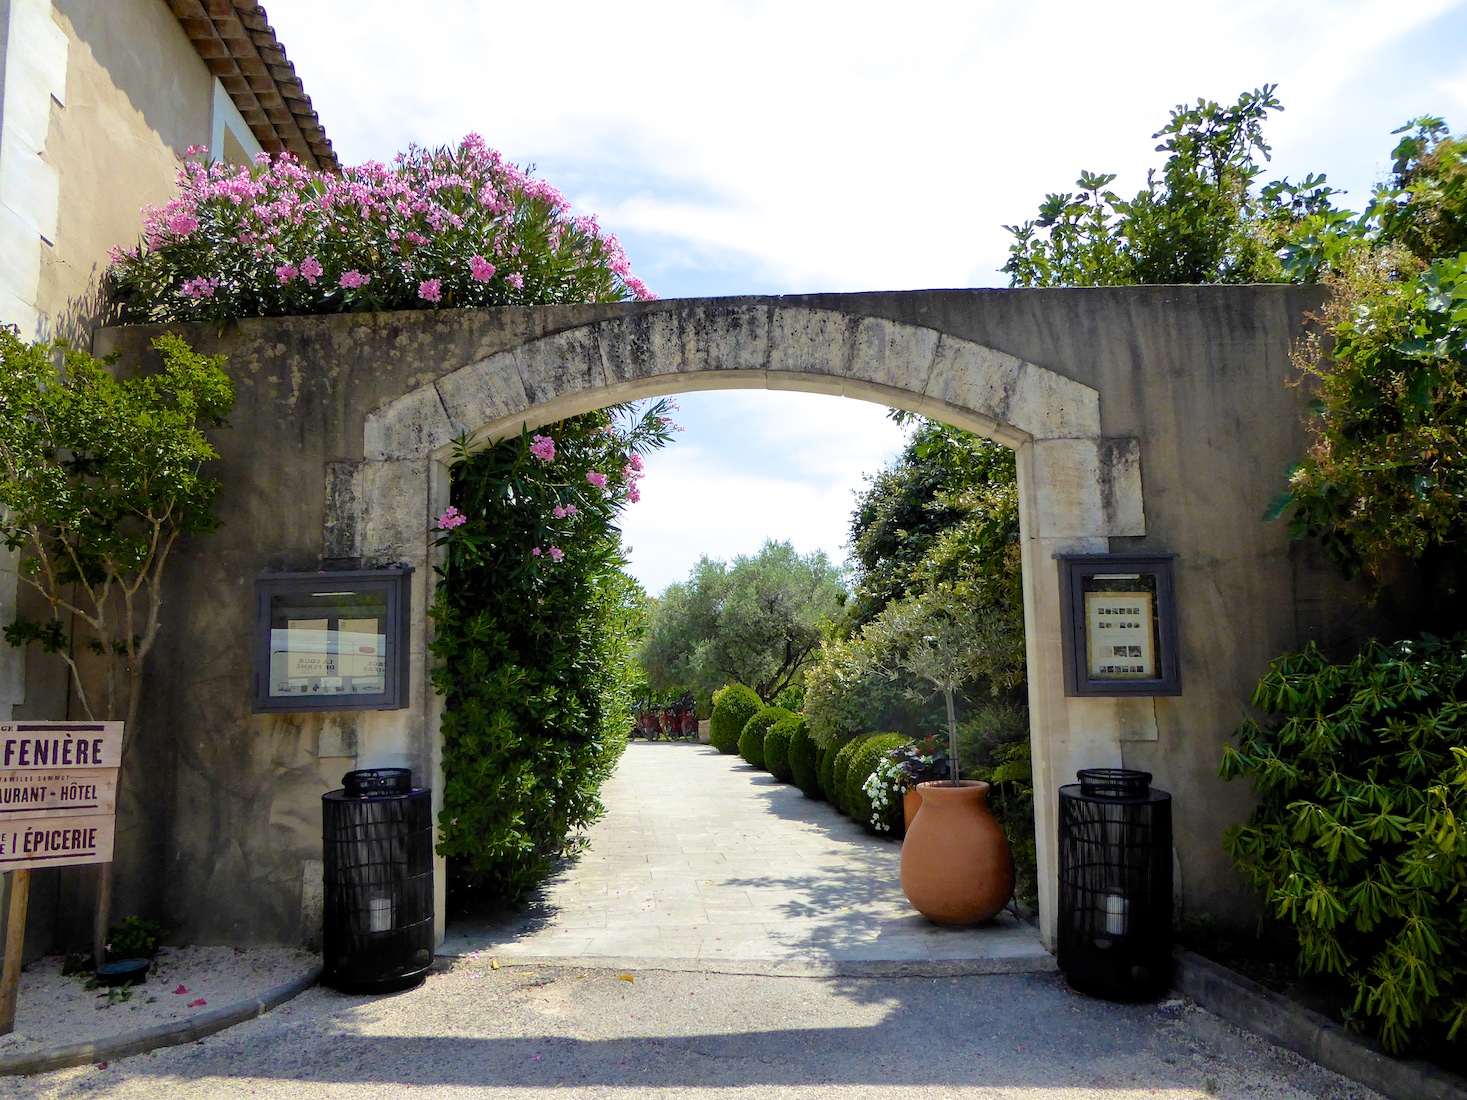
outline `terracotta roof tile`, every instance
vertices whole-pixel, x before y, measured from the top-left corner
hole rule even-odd
[[[254,0],[165,0],[211,73],[218,77],[263,149],[273,153],[287,148],[310,166],[333,171],[340,166],[320,121],[268,19],[264,8]]]

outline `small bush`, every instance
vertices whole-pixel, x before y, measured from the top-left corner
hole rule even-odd
[[[1350,981],[1357,996],[1351,1013],[1396,1053],[1420,1044],[1460,1048],[1467,1011],[1467,912],[1461,901],[1467,878],[1467,850],[1459,824],[1467,818],[1467,743],[1462,702],[1467,684],[1467,635],[1446,642],[1430,637],[1389,646],[1373,642],[1348,664],[1332,664],[1314,648],[1275,660],[1251,700],[1269,719],[1243,723],[1237,748],[1226,749],[1221,774],[1250,780],[1260,800],[1247,824],[1229,828],[1224,845],[1246,879],[1260,892],[1269,911],[1297,935],[1300,972],[1338,975]]]
[[[832,766],[832,788],[834,793],[831,801],[841,812],[849,816],[851,811],[846,800],[847,790],[847,780],[852,760],[863,742],[873,735],[869,734],[859,734],[843,745],[836,754]]]
[[[900,733],[878,733],[865,736],[855,743],[850,756],[841,792],[843,808],[846,813],[869,830],[876,832],[901,834],[902,808],[901,799],[894,799],[895,828],[891,819],[892,807],[887,807],[877,823],[873,823],[873,806],[869,796],[863,787],[887,753],[909,742],[912,738]]]
[[[789,783],[794,780],[789,758],[790,745],[796,730],[803,726],[802,716],[793,713],[781,717],[771,725],[765,737],[764,746],[764,758],[765,766],[769,772],[782,782]]]
[[[714,693],[713,701],[714,705],[710,723],[710,742],[720,753],[731,754],[738,752],[740,735],[748,721],[762,706],[761,700],[753,690],[742,684],[731,684]]]
[[[791,716],[791,712],[779,707],[767,706],[760,709],[749,719],[740,735],[739,744],[739,754],[747,763],[756,768],[767,770],[767,766],[764,756],[764,742],[768,731],[774,723],[782,718]]]
[[[143,919],[136,916],[130,916],[109,929],[107,955],[110,960],[152,958],[157,952],[164,930],[157,921]]]
[[[818,800],[824,797],[819,780],[819,764],[820,750],[811,736],[803,716],[798,716],[798,724],[792,724],[787,754],[791,779],[807,797]]]

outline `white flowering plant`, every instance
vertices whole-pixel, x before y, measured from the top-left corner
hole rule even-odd
[[[893,754],[888,754],[879,761],[874,770],[862,786],[862,790],[871,803],[870,825],[876,832],[887,833],[892,831],[893,821],[902,819],[898,808],[905,793],[910,787],[903,765],[893,758]]]

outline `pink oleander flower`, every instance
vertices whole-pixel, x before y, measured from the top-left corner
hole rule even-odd
[[[552,561],[557,562],[563,561],[564,553],[560,548],[553,546],[549,548],[548,554]]]
[[[345,272],[340,276],[339,285],[344,288],[352,289],[368,285],[371,280],[370,276],[363,275],[354,268]]]
[[[496,269],[494,265],[478,255],[473,255],[469,262],[471,277],[478,282],[486,283],[492,279]]]
[[[185,236],[198,228],[199,224],[198,218],[189,211],[179,211],[170,215],[165,224],[168,231],[178,236]]]
[[[598,488],[605,488],[608,479],[606,474],[594,471],[591,471],[586,474],[586,480],[594,486]]]
[[[307,256],[302,262],[299,269],[301,276],[308,284],[312,284],[324,273],[324,269],[315,256]]]
[[[430,302],[440,302],[442,297],[440,279],[429,279],[419,283],[418,293],[421,298]]]
[[[643,469],[643,460],[639,453],[633,452],[628,456],[627,469],[631,470],[640,471]]]
[[[555,457],[555,447],[553,438],[536,434],[533,439],[529,449],[531,454],[542,461],[547,462],[553,461]]]
[[[450,530],[458,527],[467,522],[467,517],[451,505],[437,520],[437,529],[442,530]]]
[[[553,516],[558,519],[572,517],[578,514],[578,508],[573,504],[563,506],[557,505],[552,511]]]
[[[186,282],[180,287],[179,293],[186,297],[196,299],[213,297],[217,288],[220,284],[220,279],[201,276]]]
[[[524,283],[523,274],[515,272],[507,276],[505,281],[511,286],[518,290],[523,288]]]
[[[640,501],[641,497],[641,493],[639,487],[634,483],[628,487],[627,494],[627,498],[630,503],[636,503]]]
[[[275,268],[275,272],[279,281],[282,285],[287,284],[300,275],[300,271],[297,267],[288,263],[279,265]]]
[[[537,547],[532,548],[531,553],[532,556],[537,557],[541,556],[542,552],[541,548],[537,546]]]

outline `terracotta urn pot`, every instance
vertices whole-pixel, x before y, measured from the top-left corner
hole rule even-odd
[[[922,801],[921,793],[915,786],[905,791],[903,799],[904,833],[909,833]]]
[[[919,783],[920,806],[903,842],[900,865],[902,888],[913,907],[934,923],[953,926],[979,925],[995,916],[1011,898],[1014,887],[1013,861],[1006,836],[986,804],[987,782],[961,781],[955,785],[944,782]]]

